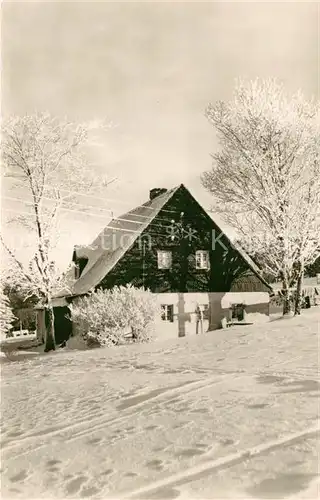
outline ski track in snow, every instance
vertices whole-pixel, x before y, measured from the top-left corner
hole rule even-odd
[[[112,360],[100,353],[59,353],[54,356],[5,366],[2,387],[9,401],[4,400],[2,464],[5,481],[2,496],[22,498],[63,498],[67,497],[122,498],[188,498],[188,488],[217,471],[245,467],[242,474],[249,481],[246,464],[257,457],[279,452],[290,445],[300,474],[312,477],[314,467],[312,446],[299,444],[316,435],[320,428],[315,427],[318,383],[317,374],[316,331],[319,327],[319,318],[310,314],[310,323],[294,328],[295,321],[266,327],[266,334],[253,328],[223,332],[229,337],[210,342],[209,334],[177,344],[173,341],[169,348],[153,346],[115,352]],[[244,486],[234,479],[227,488],[235,494],[243,491]],[[32,467],[25,467],[29,461],[42,470],[43,483],[39,482]],[[105,451],[106,456],[110,455],[108,468],[103,472],[100,463]],[[45,472],[44,457],[50,457],[49,470]],[[210,429],[210,419],[214,419],[215,429]],[[48,416],[45,411],[54,409],[55,413]],[[302,452],[306,458],[303,463],[299,457]],[[218,444],[223,437],[227,445]],[[239,437],[233,433],[242,428]],[[50,377],[46,376],[45,370],[50,370]],[[244,413],[239,406],[248,408]],[[63,378],[65,385],[58,383]]]
[[[223,377],[218,380],[216,376],[203,381],[188,382],[173,388],[165,389],[159,389],[161,394],[148,398],[146,393],[146,400],[140,403],[133,404],[128,410],[124,409],[125,415],[111,418],[111,415],[107,415],[107,418],[91,418],[95,415],[91,413],[87,418],[74,424],[70,424],[60,427],[44,429],[38,431],[30,435],[27,435],[21,438],[17,438],[14,443],[2,446],[2,451],[9,451],[20,446],[22,442],[34,441],[42,435],[50,438],[56,435],[60,435],[65,431],[72,431],[72,436],[65,441],[71,441],[90,434],[95,431],[108,426],[120,423],[127,420],[139,410],[151,402],[160,400],[163,404],[169,402],[179,395],[186,395],[206,389],[211,386],[223,382],[228,376]],[[40,446],[32,449],[39,449]],[[15,454],[16,458],[20,454]]]
[[[2,444],[2,452],[5,456],[6,452],[20,447],[22,443],[33,442],[42,437],[49,439],[55,436],[63,436],[64,431],[72,432],[72,436],[64,439],[64,442],[73,441],[89,435],[98,430],[103,429],[107,426],[119,424],[128,420],[145,406],[151,402],[159,401],[163,404],[167,403],[178,396],[184,395],[187,396],[223,382],[231,376],[227,375],[218,378],[216,375],[205,380],[190,381],[171,388],[159,389],[160,394],[149,397],[145,393],[146,399],[139,403],[135,403],[127,409],[121,410],[126,414],[113,418],[111,414],[97,417],[91,411],[87,418],[80,420],[76,423],[42,429],[32,434],[16,438],[14,443]],[[300,356],[273,365],[272,367],[268,366],[268,369],[274,369],[301,358]],[[47,445],[45,443],[33,447],[33,451],[39,449]],[[248,377],[242,374],[232,378],[234,380]],[[15,457],[22,456],[27,452],[15,453]],[[140,396],[143,397],[143,392]]]
[[[181,483],[183,484],[186,480],[190,481],[201,473],[209,471],[211,472],[217,469],[230,467],[236,463],[240,463],[244,461],[272,450],[274,450],[284,445],[288,445],[298,441],[306,437],[315,436],[319,434],[320,428],[317,426],[310,429],[287,436],[284,438],[265,443],[252,448],[228,455],[217,460],[213,459],[201,464],[165,478],[154,482],[144,487],[123,494],[122,497],[124,500],[132,498],[139,498],[140,494],[150,493],[156,489],[171,486],[177,486]]]

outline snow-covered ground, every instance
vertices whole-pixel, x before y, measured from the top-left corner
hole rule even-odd
[[[245,326],[203,334],[199,336],[149,344],[81,352],[61,350],[53,354],[41,355],[22,352],[14,363],[2,357],[2,421],[1,446],[2,498],[68,498],[72,497],[158,499],[187,498],[191,499],[254,498],[317,498],[319,393],[318,370],[318,341],[320,330],[320,308],[311,308],[298,318],[275,321],[261,327]]]

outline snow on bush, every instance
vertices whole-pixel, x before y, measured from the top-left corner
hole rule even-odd
[[[110,290],[99,290],[77,300],[69,306],[74,327],[74,335],[80,335],[84,340],[88,346],[107,346],[118,345],[127,342],[129,333],[134,342],[147,342],[151,339],[153,322],[158,311],[158,306],[154,296],[151,292],[130,286],[126,286],[116,287]]]
[[[10,335],[10,330],[15,319],[15,317],[10,306],[8,297],[5,295],[2,288],[0,288],[0,333],[1,337],[9,337]]]

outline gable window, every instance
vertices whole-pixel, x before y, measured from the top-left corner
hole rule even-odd
[[[168,321],[173,322],[173,305],[164,304],[162,305],[161,306],[161,319],[164,321]]]
[[[209,251],[200,250],[196,252],[196,269],[208,269],[210,268],[209,255]]]
[[[79,279],[82,273],[88,262],[88,258],[84,258],[86,257],[82,258],[77,259],[77,260],[75,264],[75,279]]]
[[[172,252],[170,251],[162,251],[158,250],[157,257],[158,255],[158,269],[170,269],[172,265]]]

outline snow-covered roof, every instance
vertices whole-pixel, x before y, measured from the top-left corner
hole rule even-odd
[[[76,258],[87,258],[88,261],[79,279],[74,281],[72,270],[70,272],[70,281],[74,282],[71,287],[72,291],[72,295],[81,295],[86,293],[99,284],[102,279],[108,274],[129,249],[171,198],[179,187],[175,187],[147,202],[112,220],[93,242],[90,246],[75,247]],[[66,291],[62,291],[56,296],[59,297],[69,295]]]
[[[122,215],[112,220],[93,242],[91,245],[75,247],[75,258],[78,259],[84,258],[88,260],[80,277],[76,281],[74,278],[74,270],[70,270],[68,292],[65,290],[58,293],[56,297],[76,296],[85,294],[96,287],[133,245],[138,238],[170,200],[179,188],[184,188],[193,199],[192,195],[182,183],[181,185],[167,191]],[[230,243],[238,252],[247,263],[250,268],[269,289],[269,284],[264,280],[258,267],[251,258],[239,245],[234,243],[225,230],[221,230],[218,223],[216,223],[212,214],[206,214],[213,220],[220,231],[225,234]],[[205,209],[197,202],[202,210]]]

